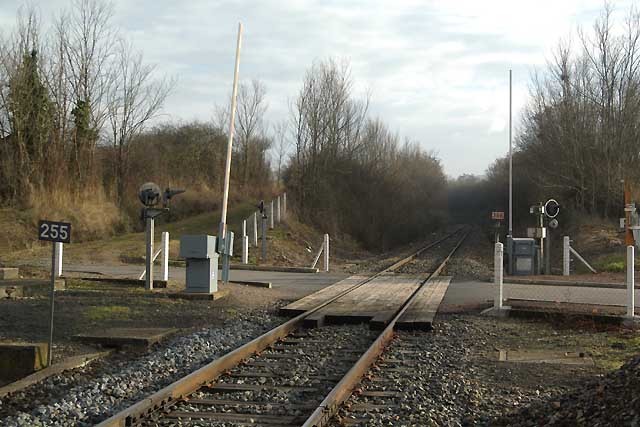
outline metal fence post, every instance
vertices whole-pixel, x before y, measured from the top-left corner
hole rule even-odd
[[[163,232],[161,236],[162,258],[162,280],[168,281],[169,277],[169,232]]]
[[[629,245],[631,246],[627,246],[627,270],[626,274],[627,290],[627,317],[633,318],[635,314],[635,284],[634,261],[634,245]]]
[[[324,270],[325,272],[329,272],[329,234],[325,234],[324,237]]]
[[[564,236],[563,239],[563,276],[569,276],[570,274],[570,240],[569,236]]]
[[[499,309],[503,309],[503,244],[499,242],[495,243],[494,264],[494,283],[496,287],[496,291],[494,303],[494,308]]]
[[[55,273],[56,277],[61,277],[63,274],[63,243],[61,242],[54,242],[55,248],[54,247],[55,252]]]

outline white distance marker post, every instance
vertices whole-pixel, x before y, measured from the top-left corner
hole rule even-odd
[[[56,266],[55,267],[56,277],[61,277],[63,274],[63,243],[59,242],[55,242],[55,262]]]
[[[52,355],[53,333],[54,307],[55,290],[56,268],[56,243],[70,243],[71,231],[71,223],[44,220],[40,220],[38,227],[38,238],[39,240],[52,242],[52,260],[51,273],[50,296],[49,335],[47,357],[47,366],[51,366]]]

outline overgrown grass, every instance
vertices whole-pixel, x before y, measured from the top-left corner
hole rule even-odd
[[[121,320],[125,320],[130,319],[131,315],[131,311],[130,307],[124,306],[114,305],[109,306],[94,306],[87,308],[84,314],[87,319],[94,322],[117,319]]]
[[[624,254],[614,253],[616,254],[610,254],[599,257],[592,264],[595,269],[600,272],[626,272],[626,258]],[[584,268],[586,273],[586,267],[582,266],[582,262],[581,264],[578,260],[575,264],[580,266],[580,268]],[[640,258],[636,258],[636,265],[640,260]]]
[[[640,353],[640,337],[628,335],[616,335],[612,336],[607,336],[605,343],[607,347],[595,347],[591,349],[596,365],[607,370],[612,370],[620,368],[626,361]]]

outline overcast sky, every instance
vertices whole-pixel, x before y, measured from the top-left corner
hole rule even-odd
[[[508,148],[508,70],[512,67],[514,75],[514,122],[527,99],[527,88],[531,71],[544,65],[559,39],[574,33],[578,26],[590,27],[602,9],[601,0],[544,0],[528,1],[452,0],[448,1],[386,0],[299,1],[289,0],[220,1],[210,0],[115,0],[115,21],[150,63],[156,64],[159,72],[178,76],[178,85],[164,107],[165,118],[177,120],[211,119],[215,104],[223,103],[231,89],[237,25],[241,20],[245,27],[240,70],[241,80],[261,79],[267,86],[269,106],[268,119],[273,122],[287,118],[288,101],[296,95],[306,70],[314,60],[335,57],[349,59],[357,91],[371,93],[371,114],[380,117],[402,136],[419,141],[424,148],[435,151],[442,160],[446,173],[451,176],[467,173],[481,174],[496,157],[504,155]],[[7,29],[14,25],[16,12],[23,0],[0,0],[0,28]],[[46,18],[70,4],[68,0],[32,1]],[[629,1],[615,1],[616,10],[626,14]]]

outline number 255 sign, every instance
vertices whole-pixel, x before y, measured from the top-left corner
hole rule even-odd
[[[40,220],[38,227],[38,236],[39,240],[66,243],[70,243],[71,235],[71,223],[44,220]]]

